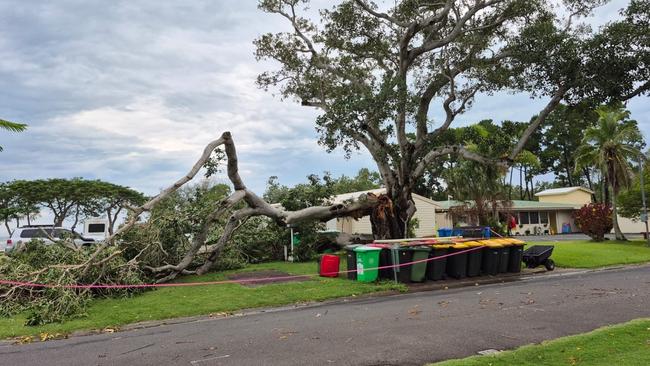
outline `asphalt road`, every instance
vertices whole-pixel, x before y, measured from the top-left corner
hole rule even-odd
[[[218,319],[209,319],[110,334],[101,334],[33,344],[0,346],[0,365],[12,365],[242,365],[420,365],[432,361],[468,356],[487,349],[508,349],[526,344],[591,330],[604,325],[624,322],[631,319],[650,316],[650,265],[632,268],[560,276],[554,275],[515,282],[357,300]]]

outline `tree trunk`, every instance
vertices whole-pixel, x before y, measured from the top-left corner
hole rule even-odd
[[[56,227],[61,227],[63,226],[63,222],[65,218],[65,216],[55,214],[54,219],[53,225]]]
[[[512,199],[512,183],[514,168],[514,166],[511,166],[510,169],[510,180],[509,189],[508,198],[510,202]]]
[[[8,223],[8,221],[9,220],[5,219],[4,222],[8,235],[11,235],[11,232],[10,227]]]
[[[408,203],[412,201],[411,193],[407,189],[406,193],[396,187],[390,191],[396,193],[391,197],[384,195],[380,196],[380,204],[371,211],[370,218],[374,239],[397,239],[406,238],[407,234],[408,223],[412,214],[410,212],[415,205]]]
[[[598,200],[594,190],[593,184],[591,178],[589,169],[586,167],[584,168],[583,169],[583,173],[584,173],[588,183],[588,188],[593,192],[592,195],[592,201],[597,204]]]
[[[71,227],[71,231],[74,232],[75,232],[76,225],[78,224],[79,218],[79,206],[77,206],[75,212],[75,219]]]
[[[519,176],[520,180],[519,184],[520,192],[520,200],[523,200],[524,198],[523,185],[523,180],[522,167],[520,164],[519,171]]]
[[[568,153],[566,149],[566,146],[564,146],[563,150],[565,171],[566,169],[568,183],[570,187],[574,186],[574,184],[572,176],[572,168],[569,162]]]
[[[616,240],[627,241],[626,237],[622,233],[618,223],[617,210],[616,200],[617,196],[616,192],[612,188],[612,216],[615,235]]]
[[[31,226],[31,224],[30,213],[28,212],[26,217],[27,221],[27,225],[30,226]]]

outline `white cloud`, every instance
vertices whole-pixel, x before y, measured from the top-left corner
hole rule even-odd
[[[227,130],[232,132],[238,148],[242,174],[248,185],[258,191],[262,190],[269,175],[278,175],[283,183],[291,184],[303,180],[305,175],[329,170],[335,174],[352,174],[361,167],[375,167],[366,153],[357,154],[349,161],[344,160],[341,151],[329,155],[318,145],[314,126],[315,110],[301,107],[291,101],[282,101],[255,87],[255,76],[275,65],[254,61],[252,40],[262,33],[288,29],[284,19],[257,11],[255,1],[234,2],[229,0],[177,1],[84,1],[28,2],[11,0],[0,2],[0,110],[2,117],[30,123],[29,131],[21,134],[0,134],[5,151],[1,155],[0,180],[82,176],[112,181],[152,193],[184,174],[207,142]],[[486,118],[528,120],[545,102],[521,96],[499,94],[493,97],[480,96],[473,109],[458,119],[460,125]],[[634,101],[629,106],[650,139],[646,101]],[[312,10],[330,5],[331,1],[317,0]],[[620,0],[607,9],[620,8],[624,1]]]

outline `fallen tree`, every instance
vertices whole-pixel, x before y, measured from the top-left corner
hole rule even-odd
[[[93,248],[73,248],[64,239],[47,246],[37,242],[25,244],[0,262],[0,274],[2,280],[16,281],[13,285],[0,285],[0,314],[7,316],[28,309],[33,311],[27,323],[36,324],[61,320],[67,317],[81,314],[88,299],[98,295],[128,295],[133,291],[128,289],[105,290],[65,288],[66,285],[108,284],[140,284],[150,280],[159,283],[167,282],[181,275],[206,273],[215,265],[223,248],[240,226],[249,218],[256,216],[265,216],[281,227],[312,221],[327,221],[334,218],[347,217],[359,218],[366,215],[385,216],[391,205],[390,198],[384,195],[363,194],[348,202],[322,206],[315,206],[293,211],[271,204],[247,188],[238,172],[238,160],[235,145],[230,132],[224,132],[221,137],[209,143],[188,173],[141,206],[129,207],[129,219],[118,230]],[[214,152],[221,149],[225,152],[227,175],[234,189],[232,193],[217,203],[205,218],[182,257],[177,263],[160,265],[155,267],[144,264],[141,256],[155,244],[151,243],[127,260],[122,254],[124,250],[121,238],[139,223],[142,215],[150,211],[194,178],[205,165],[209,164]],[[222,219],[228,217],[217,242],[197,261],[199,250],[204,247],[209,234]],[[45,283],[61,287],[47,288],[34,288],[28,283]],[[66,252],[75,253],[66,256]]]

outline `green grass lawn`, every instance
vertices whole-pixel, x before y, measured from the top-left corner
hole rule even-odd
[[[528,244],[551,245],[555,246],[552,257],[558,267],[573,268],[593,268],[616,265],[627,264],[641,263],[650,261],[650,247],[647,246],[645,241],[630,241],[626,242],[612,241],[608,241],[597,243],[585,240],[577,241],[566,241],[530,243]]]
[[[650,318],[636,320],[620,325],[601,328],[592,332],[574,336],[560,338],[537,345],[524,346],[513,351],[504,352],[500,354],[487,356],[476,356],[464,359],[452,360],[434,364],[438,366],[504,366],[508,365],[529,366],[583,365],[596,366],[600,365],[605,366],[615,365],[619,366],[634,365],[650,365]]]
[[[58,323],[35,327],[24,327],[25,314],[10,318],[0,318],[0,339],[17,336],[34,335],[41,333],[68,333],[75,330],[111,328],[130,323],[179,317],[229,312],[250,308],[274,306],[329,299],[387,290],[405,290],[405,286],[389,282],[377,284],[366,284],[339,278],[314,278],[304,282],[272,284],[251,288],[236,284],[226,284],[190,287],[161,288],[128,298],[94,300],[89,306],[87,316]],[[558,267],[577,268],[588,268],[646,262],[650,261],[650,248],[640,241],[635,241],[623,243],[611,241],[600,243],[594,243],[587,241],[567,241],[563,242],[546,242],[538,244],[555,245],[553,257]],[[277,262],[249,266],[242,270],[223,273],[214,273],[201,276],[185,278],[181,280],[197,282],[223,280],[229,274],[236,272],[263,270],[278,270],[293,274],[313,274],[318,271],[315,263],[294,263]],[[346,266],[344,260],[340,266]]]
[[[63,322],[34,327],[24,326],[25,315],[10,318],[0,318],[0,339],[44,333],[68,333],[75,330],[111,328],[134,322],[219,313],[226,313],[248,308],[264,307],[324,300],[380,291],[397,290],[405,290],[405,286],[392,283],[366,284],[341,278],[314,278],[303,282],[280,283],[264,285],[253,288],[235,284],[226,284],[186,287],[175,287],[161,288],[128,298],[94,300],[89,307],[87,316]],[[184,282],[194,282],[224,280],[227,274],[238,272],[260,270],[278,270],[293,274],[312,274],[317,272],[316,263],[294,263],[276,262],[249,266],[242,270],[185,278]]]

